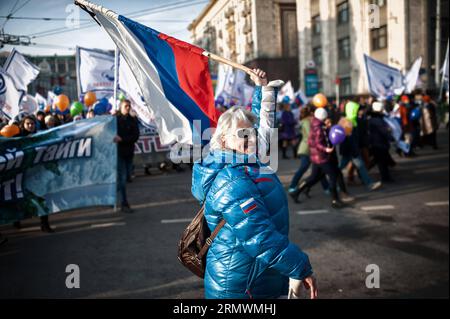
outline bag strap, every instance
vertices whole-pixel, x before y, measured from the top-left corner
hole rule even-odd
[[[205,244],[200,251],[198,255],[198,258],[201,260],[208,250],[216,236],[217,236],[219,232],[225,224],[226,223],[225,219],[222,219],[221,221],[216,227],[211,235],[206,239],[206,243]],[[204,209],[204,206],[201,208]]]

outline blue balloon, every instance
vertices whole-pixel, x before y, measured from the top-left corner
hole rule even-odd
[[[224,96],[218,96],[218,97],[215,102],[216,102],[216,106],[220,105],[224,105],[225,101],[223,97]]]
[[[346,137],[345,130],[342,126],[338,125],[334,125],[330,130],[329,135],[329,139],[332,144],[332,145],[336,145],[340,144],[344,141]]]
[[[58,95],[62,94],[63,90],[60,86],[55,86],[53,90],[53,92],[57,95]]]
[[[421,110],[418,108],[413,108],[415,109],[411,110],[410,116],[410,120],[414,121],[420,119],[421,117]]]
[[[96,115],[101,115],[106,113],[107,111],[107,104],[101,103],[101,101],[99,101],[95,103],[93,107],[94,113]]]

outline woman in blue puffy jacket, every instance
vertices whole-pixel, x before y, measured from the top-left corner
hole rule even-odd
[[[272,168],[264,162],[270,152],[269,147],[274,126],[276,93],[283,81],[275,81],[268,83],[263,71],[254,69],[251,77],[256,85],[251,112],[235,107],[222,114],[210,143],[210,152],[202,161],[195,163],[193,170],[192,193],[205,207],[205,218],[212,232],[223,218],[226,222],[208,250],[204,283],[206,298],[263,298],[267,299],[278,298],[288,294],[299,297],[302,285],[310,290],[311,298],[317,298],[317,287],[308,256],[288,240],[289,222],[288,204],[283,186]]]

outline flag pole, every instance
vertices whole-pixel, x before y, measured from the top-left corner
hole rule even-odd
[[[117,46],[115,46],[114,66],[114,89],[113,93],[114,99],[114,109],[117,110],[117,97],[118,85],[119,67],[119,50]]]
[[[254,74],[253,70],[245,66],[232,61],[207,51],[204,51],[202,54],[214,61],[232,66],[234,68],[241,70],[250,75],[254,75]]]

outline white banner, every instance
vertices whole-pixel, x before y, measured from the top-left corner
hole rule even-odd
[[[3,67],[4,71],[10,75],[14,82],[17,89],[25,92],[27,91],[27,87],[31,82],[35,80],[39,73],[40,69],[35,65],[30,62],[19,52],[15,49],[13,49],[7,59]]]
[[[77,69],[78,93],[82,95],[89,91],[95,92],[96,96],[98,100],[104,97],[108,98],[113,95],[114,85],[114,53],[96,49],[88,49],[80,47],[77,47],[76,53]]]
[[[123,92],[131,102],[131,106],[137,114],[138,117],[142,124],[150,128],[156,128],[154,121],[154,116],[150,109],[145,102],[139,86],[135,78],[135,77],[125,59],[119,54],[119,59],[118,66],[119,64],[118,83],[118,89]]]
[[[19,113],[19,105],[24,92],[17,89],[13,80],[12,77],[1,69],[0,70],[0,111],[4,114],[11,119]]]
[[[405,88],[403,82],[403,77],[402,73],[398,69],[391,67],[376,60],[366,55],[364,55],[365,60],[366,72],[368,79],[370,93],[381,100],[385,99],[390,96],[399,95],[403,92]]]

